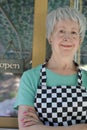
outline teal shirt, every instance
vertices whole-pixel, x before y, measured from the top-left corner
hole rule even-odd
[[[20,84],[16,100],[15,104],[14,108],[15,106],[15,109],[18,109],[18,106],[21,105],[34,106],[34,100],[37,90],[38,87],[40,82],[40,73],[41,65],[40,65],[36,67],[31,69],[24,72],[21,78],[20,83]],[[63,85],[76,86],[77,84],[77,78],[78,78],[77,74],[69,75],[68,76],[64,75],[60,75],[48,69],[46,69],[47,79],[47,86],[54,86]],[[82,86],[86,88],[87,90],[87,71],[83,70],[82,71]]]

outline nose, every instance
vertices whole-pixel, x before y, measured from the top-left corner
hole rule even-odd
[[[72,38],[70,33],[68,32],[66,32],[64,36],[64,39],[67,40]]]

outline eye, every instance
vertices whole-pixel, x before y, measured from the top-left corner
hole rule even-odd
[[[79,35],[78,34],[76,31],[72,31],[71,34],[75,35]]]
[[[59,30],[59,34],[60,33],[62,34],[66,32],[63,30]]]

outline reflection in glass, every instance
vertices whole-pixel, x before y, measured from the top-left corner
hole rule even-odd
[[[33,25],[34,7],[34,0],[26,0],[28,1],[22,0],[17,0],[3,1],[4,0],[0,1],[0,117],[5,116],[9,116],[13,117],[17,116],[17,111],[13,108],[15,100],[16,95],[18,90],[19,85],[20,77],[24,71],[31,68],[32,62],[32,48],[33,30]],[[24,67],[22,68],[24,69],[19,69],[19,65]],[[22,61],[19,63],[20,59]]]

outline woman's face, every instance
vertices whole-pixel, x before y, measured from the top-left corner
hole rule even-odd
[[[74,56],[80,45],[80,43],[81,39],[80,41],[79,31],[80,27],[79,29],[79,24],[71,20],[60,20],[62,21],[58,21],[54,27],[54,29],[49,40],[52,47],[52,53],[57,55],[64,56],[70,56],[74,57]]]

